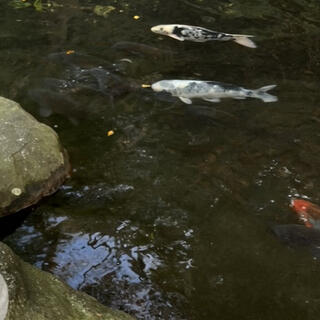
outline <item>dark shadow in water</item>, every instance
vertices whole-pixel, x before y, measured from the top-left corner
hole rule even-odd
[[[1,241],[11,234],[15,232],[24,222],[34,209],[35,208],[27,208],[16,213],[0,218],[0,241]]]

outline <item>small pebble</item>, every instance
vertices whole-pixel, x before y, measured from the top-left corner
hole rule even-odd
[[[19,188],[13,188],[11,191],[12,194],[16,196],[20,196],[22,192],[23,191]]]

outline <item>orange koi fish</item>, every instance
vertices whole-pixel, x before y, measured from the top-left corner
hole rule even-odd
[[[315,228],[320,229],[320,207],[308,201],[300,199],[292,199],[291,202],[291,206],[293,209],[298,215],[299,219],[303,222],[306,227],[311,228]]]

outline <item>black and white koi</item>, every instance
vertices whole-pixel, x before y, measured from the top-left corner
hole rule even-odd
[[[151,28],[151,31],[155,33],[168,36],[180,41],[184,41],[187,40],[196,42],[217,41],[233,41],[241,45],[251,48],[257,48],[256,44],[249,38],[254,36],[250,35],[234,34],[219,32],[196,26],[185,25],[173,24],[166,24],[164,25],[158,25]]]
[[[278,100],[277,97],[266,92],[276,87],[276,85],[268,85],[255,90],[247,89],[230,84],[212,81],[188,80],[161,80],[151,85],[151,88],[156,92],[167,92],[174,96],[179,98],[183,102],[187,104],[191,104],[193,98],[197,98],[212,102],[220,102],[220,98],[231,98],[241,100],[248,98],[248,97],[260,99],[264,102],[274,102]]]

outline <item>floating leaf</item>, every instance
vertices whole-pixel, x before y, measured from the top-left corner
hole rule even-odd
[[[99,16],[102,16],[106,18],[110,12],[111,12],[116,9],[115,7],[111,6],[106,6],[96,5],[93,10],[94,13]]]
[[[35,0],[33,5],[37,11],[42,11],[43,7],[42,6],[42,0]]]
[[[108,137],[113,135],[114,133],[114,131],[113,130],[109,130],[107,133],[107,135]]]
[[[131,59],[125,58],[119,60],[122,62],[124,62],[133,63]]]

